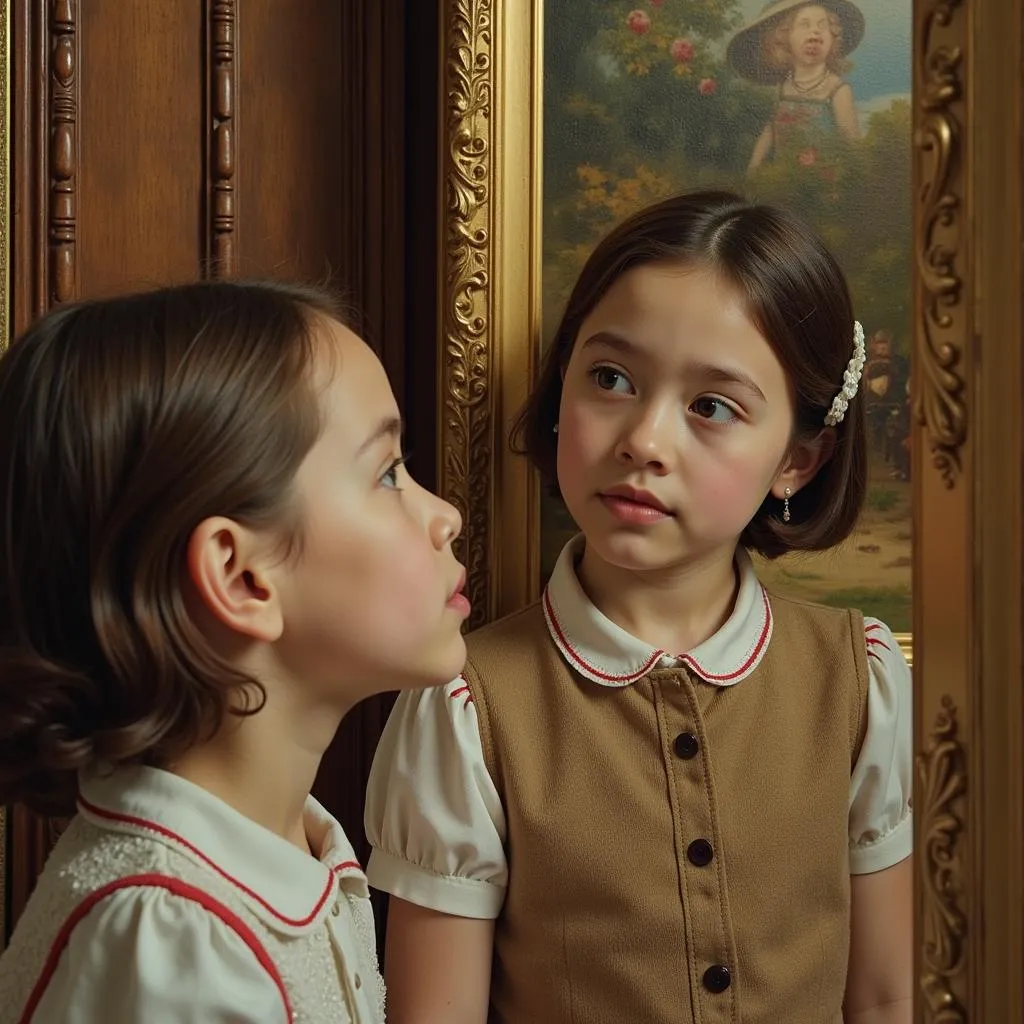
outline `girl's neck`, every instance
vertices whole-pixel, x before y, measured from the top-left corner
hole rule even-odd
[[[588,545],[577,568],[577,574],[584,592],[602,613],[633,636],[656,648],[672,654],[681,654],[694,649],[720,629],[731,614],[738,586],[735,568],[735,549],[722,549],[694,562],[659,570],[639,572],[623,569],[604,560]]]
[[[806,88],[821,84],[828,76],[829,72],[826,61],[813,65],[795,64],[790,70],[790,80],[797,88]]]
[[[258,713],[245,717],[230,716],[216,735],[206,742],[191,749],[168,769],[210,792],[240,813],[307,852],[318,853],[310,850],[304,827],[304,809],[323,755],[339,725],[342,715],[336,708],[307,709],[299,714],[276,703],[272,692],[268,692],[267,703]]]

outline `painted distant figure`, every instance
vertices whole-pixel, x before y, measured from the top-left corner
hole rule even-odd
[[[750,173],[767,160],[795,159],[805,164],[812,161],[816,142],[829,137],[860,138],[859,122],[852,88],[843,76],[851,67],[847,58],[864,36],[864,16],[852,0],[825,0],[810,5],[803,0],[773,0],[752,23],[739,31],[730,42],[726,58],[737,73],[750,81],[778,87],[775,111],[756,142],[747,168]]]

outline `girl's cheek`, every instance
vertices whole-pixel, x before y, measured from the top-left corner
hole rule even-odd
[[[599,444],[599,436],[602,432],[600,424],[592,414],[588,414],[579,404],[571,404],[564,408],[559,422],[558,445],[560,457],[584,456],[593,451]]]

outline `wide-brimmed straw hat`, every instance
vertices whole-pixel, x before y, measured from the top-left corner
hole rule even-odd
[[[756,19],[736,33],[727,46],[727,60],[736,72],[746,79],[762,84],[777,83],[784,75],[786,70],[770,65],[764,52],[764,38],[788,12],[807,6],[819,6],[836,14],[842,26],[844,57],[858,46],[864,36],[865,22],[862,12],[851,0],[771,0]]]

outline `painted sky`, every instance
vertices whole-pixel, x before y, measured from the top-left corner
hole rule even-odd
[[[909,95],[911,88],[911,47],[912,43],[911,0],[864,0],[859,5],[865,17],[865,35],[861,44],[851,57],[855,66],[848,77],[859,104],[879,105],[876,101],[895,95]],[[765,6],[765,0],[740,0],[740,7],[746,20],[752,20]]]

